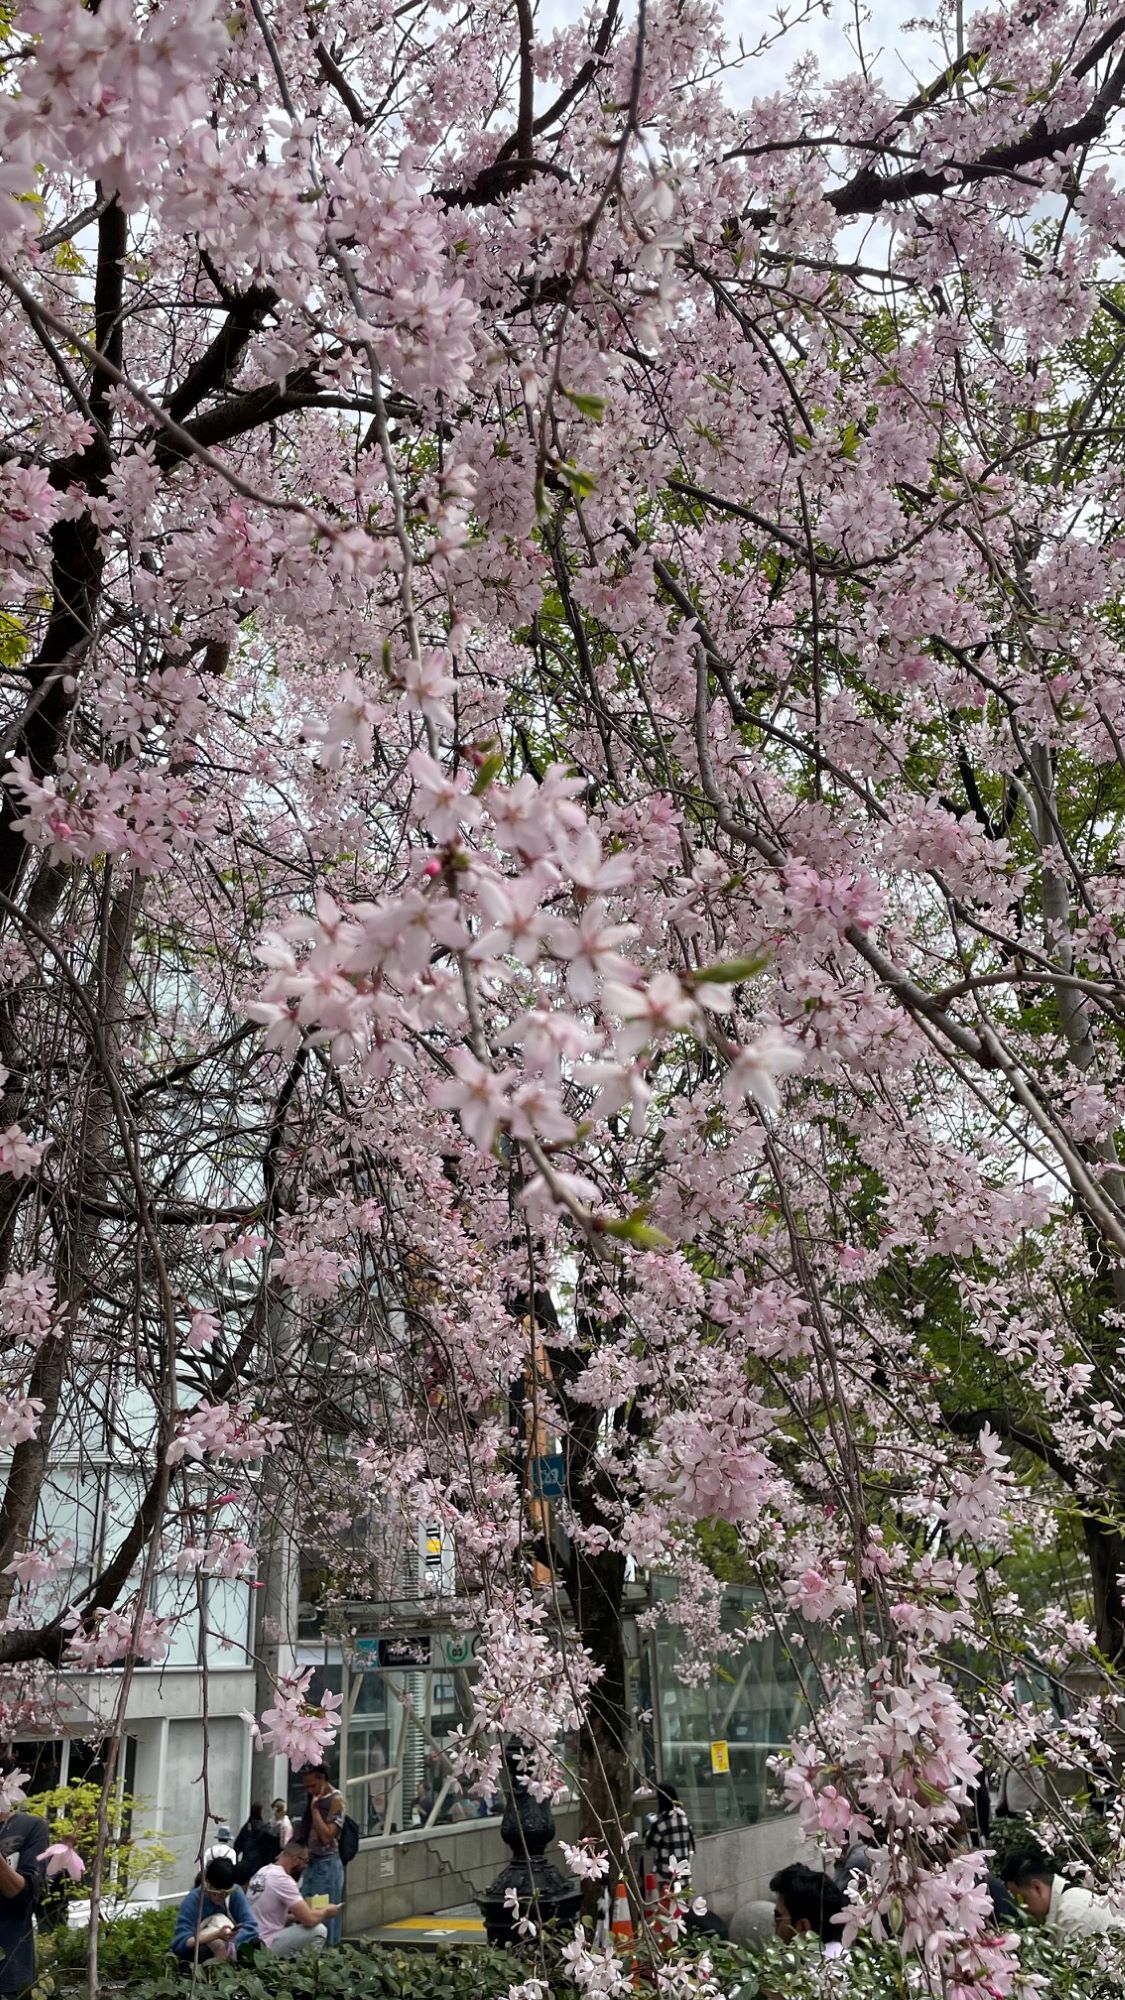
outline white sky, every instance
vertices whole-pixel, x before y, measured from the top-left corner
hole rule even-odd
[[[825,76],[838,76],[857,70],[857,7],[828,1],[810,20],[791,29],[774,48],[730,79],[730,96],[736,104],[782,89],[795,63],[810,51],[815,51]],[[905,28],[904,23],[915,18],[907,0],[871,0],[871,5],[859,7],[859,33],[867,63],[893,95],[909,95],[921,76],[933,73],[938,48],[934,34]],[[777,0],[765,7],[752,0],[730,0],[724,11],[732,48],[740,37],[749,49],[777,26]],[[580,18],[586,9],[582,0],[539,0],[537,16],[541,31]],[[787,0],[785,11],[791,20],[801,11],[802,0]]]

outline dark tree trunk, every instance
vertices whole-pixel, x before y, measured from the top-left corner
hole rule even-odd
[[[80,663],[95,634],[105,560],[99,531],[89,513],[57,521],[51,531],[52,561],[52,600],[42,646],[27,670],[27,694],[36,701],[5,761],[7,768],[16,756],[26,756],[34,777],[41,778],[50,772],[73,704]],[[94,287],[95,348],[117,369],[122,365],[122,306],[128,221],[116,198],[103,210],[98,225],[98,253]],[[87,403],[96,428],[94,436],[79,455],[52,464],[50,482],[61,491],[80,486],[92,497],[103,496],[112,464],[110,441],[112,379],[94,366]],[[15,823],[21,809],[18,794],[6,785],[0,798],[0,888],[10,897],[16,893],[29,850]]]
[[[602,1673],[590,1695],[587,1718],[579,1737],[580,1834],[610,1849],[613,1877],[628,1880],[630,1852],[624,1841],[631,1829],[633,1784],[630,1757],[630,1723],[626,1661],[622,1623],[625,1570],[624,1558],[613,1552],[588,1556],[576,1550],[571,1567],[571,1594],[579,1638]]]
[[[1122,1571],[1125,1564],[1125,1538],[1115,1529],[1106,1528],[1098,1519],[1083,1515],[1083,1530],[1090,1567],[1095,1630],[1098,1648],[1112,1666],[1120,1666],[1125,1659],[1125,1594],[1122,1581]]]

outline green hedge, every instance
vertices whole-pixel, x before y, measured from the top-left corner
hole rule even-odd
[[[210,2000],[506,2000],[509,1988],[536,1974],[544,1978],[552,2000],[578,2000],[577,1992],[549,1946],[547,1965],[481,1944],[444,1948],[436,1953],[355,1943],[282,1961],[261,1952],[237,1964],[208,1966],[199,1979]],[[706,1941],[680,1948],[683,1966],[706,1955],[722,1992],[739,2000],[762,2000],[782,1994],[785,2000],[820,2000],[830,1971],[833,1996],[846,1991],[847,2000],[919,2000],[918,1968],[891,1946],[858,1945],[847,1960],[846,1987],[842,1987],[840,1964],[827,1968],[814,1941],[801,1939],[787,1946],[774,1939],[754,1947]],[[186,1982],[166,1961],[175,1912],[161,1910],[111,1921],[103,1927],[98,1957],[106,1984],[124,1990],[128,2000],[185,2000]],[[1124,2000],[1125,1952],[1111,1940],[1067,1940],[1030,1926],[1022,1935],[1021,1959],[1041,1979],[1040,2000]],[[40,2000],[72,2000],[84,1984],[85,1931],[74,1931],[49,1939],[37,1990]],[[655,1990],[643,1976],[645,1960],[641,1954],[641,1993]]]
[[[529,1975],[529,1964],[484,1945],[444,1949],[436,1954],[353,1943],[280,1961],[260,1951],[232,1964],[214,1964],[201,1968],[200,1981],[212,2000],[333,2000],[336,1995],[350,2000],[492,2000]],[[107,1921],[99,1937],[99,1974],[109,1985],[124,1989],[128,2000],[185,2000],[188,1984],[167,1958],[177,1912],[161,1909]],[[40,1969],[35,1992],[43,2000],[54,1994],[67,2000],[85,1986],[86,1928],[53,1934],[40,1942]]]
[[[846,1991],[847,2000],[917,2000],[931,1989],[919,1984],[917,1962],[903,1959],[896,1947],[860,1943],[849,1955],[843,1975],[840,1962],[827,1966],[815,1941],[800,1939],[786,1946],[775,1940],[756,1947],[715,1946],[710,1954],[722,1990],[744,2000],[816,2000],[828,1990],[835,1996]],[[1125,1938],[1074,1940],[1029,1924],[1020,1935],[1020,1964],[1040,1979],[1039,2000],[1122,2000],[1125,1995]]]
[[[149,1909],[135,1915],[119,1915],[99,1925],[99,1976],[112,1984],[132,1984],[163,1976],[177,1917],[176,1906]],[[88,1940],[87,1925],[40,1934],[38,1945],[39,1988],[45,1992],[64,1986],[71,1987],[84,1981]]]

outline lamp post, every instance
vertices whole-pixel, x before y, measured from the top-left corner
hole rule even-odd
[[[523,1746],[514,1742],[505,1752],[508,1800],[501,1824],[501,1837],[514,1856],[478,1900],[490,1944],[518,1944],[521,1935],[516,1927],[521,1919],[529,1918],[538,1933],[551,1922],[574,1923],[582,1904],[581,1886],[547,1859],[545,1851],[555,1836],[555,1825],[549,1802],[531,1797],[527,1784]]]

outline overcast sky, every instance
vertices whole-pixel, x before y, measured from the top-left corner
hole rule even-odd
[[[840,75],[856,69],[856,12],[851,4],[818,8],[814,19],[790,30],[775,48],[730,79],[731,100],[740,102],[781,89],[797,60],[814,49],[825,75]],[[907,31],[903,25],[914,13],[907,0],[872,0],[870,7],[861,10],[860,30],[867,62],[893,94],[909,94],[921,74],[933,74],[937,46],[933,34]],[[732,46],[740,35],[747,47],[753,47],[765,32],[776,28],[776,0],[767,8],[750,0],[728,0],[725,10]],[[542,30],[580,17],[584,10],[581,0],[539,0],[538,19]],[[791,18],[800,12],[802,0],[788,0],[787,11]]]

